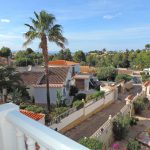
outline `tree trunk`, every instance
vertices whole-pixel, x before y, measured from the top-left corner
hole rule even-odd
[[[44,63],[45,71],[46,85],[46,90],[47,92],[46,91],[47,99],[47,108],[49,112],[51,111],[50,100],[49,84],[49,77],[48,62],[48,52],[47,43],[47,39],[45,35],[43,35],[41,39],[41,42],[40,47],[42,48],[42,52],[44,57]]]

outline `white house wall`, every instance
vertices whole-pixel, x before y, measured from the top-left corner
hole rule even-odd
[[[33,97],[34,95],[35,103],[43,104],[47,104],[47,103],[46,88],[44,88],[36,87],[35,89],[34,87]],[[57,98],[57,91],[60,91],[62,94],[62,88],[51,88],[49,89],[50,95],[50,97],[51,103],[56,104]]]

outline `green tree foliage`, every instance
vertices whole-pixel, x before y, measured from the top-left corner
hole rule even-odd
[[[81,138],[79,141],[79,143],[83,145],[92,150],[102,150],[102,146],[103,146],[102,142],[100,142],[100,141],[93,138]]]
[[[99,80],[113,80],[114,77],[116,73],[115,68],[113,66],[110,66],[106,67],[101,67],[97,68],[97,76]]]
[[[129,81],[133,78],[129,75],[125,74],[118,74],[115,79],[115,81],[125,80],[125,82]]]
[[[2,47],[0,50],[0,56],[7,58],[10,56],[11,56],[11,52],[10,48],[6,47]]]
[[[146,44],[145,47],[146,50],[150,50],[150,44]]]
[[[127,144],[127,150],[140,150],[141,149],[140,146],[139,142],[133,139],[129,139],[128,143]]]
[[[38,52],[34,52],[32,49],[28,48],[26,49],[28,50],[21,50],[16,53],[15,58],[15,62],[17,66],[25,66],[38,64],[38,65],[42,63],[43,61],[43,56],[42,54]]]
[[[145,109],[145,105],[143,99],[140,97],[135,101],[133,103],[135,114],[136,114],[140,115],[143,111]]]
[[[84,61],[85,62],[86,61],[86,57],[84,52],[81,50],[79,50],[75,52],[73,56],[73,60],[76,62],[79,62]]]
[[[53,59],[54,60],[66,60],[71,61],[73,59],[72,56],[71,51],[68,49],[63,49],[59,51],[58,54],[55,55]]]
[[[115,140],[120,140],[124,139],[127,135],[129,126],[130,124],[130,120],[129,116],[125,116],[119,115],[118,116],[113,122],[113,129],[112,127],[113,133]]]

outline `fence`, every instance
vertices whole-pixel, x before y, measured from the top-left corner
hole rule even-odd
[[[95,132],[91,137],[91,138],[95,138],[99,140],[105,144],[108,149],[108,146],[112,143],[114,139],[113,139],[112,124],[113,120],[118,116],[116,114],[113,118],[109,117],[109,119]],[[120,111],[119,113],[120,113],[125,116],[125,115],[130,114],[131,116],[132,110],[133,106],[132,108],[133,103],[139,96],[143,96],[143,95],[142,91],[141,93],[137,94],[133,99],[131,104],[128,104],[123,107]]]
[[[111,92],[105,95],[105,98],[101,98],[98,100],[95,99],[86,104],[85,105],[82,109],[78,110],[74,109],[74,108],[70,111],[71,110],[67,111],[59,116],[51,123],[50,127],[54,129],[57,128],[58,130],[62,130],[64,128],[68,126],[74,122],[82,121],[83,120],[89,116],[91,114],[95,112],[100,110],[101,109],[106,105],[114,101],[114,91]]]

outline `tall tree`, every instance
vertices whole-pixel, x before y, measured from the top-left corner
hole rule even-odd
[[[9,63],[8,60],[10,59],[8,59],[11,55],[12,54],[10,48],[6,47],[2,47],[0,50],[0,56],[7,58],[7,63]]]
[[[81,50],[77,50],[79,51],[76,51],[73,57],[74,61],[77,62],[86,61],[85,53]]]
[[[48,109],[50,112],[50,98],[49,85],[49,81],[48,74],[49,76],[48,65],[48,40],[49,42],[53,42],[55,43],[62,48],[64,48],[64,44],[68,41],[66,39],[62,34],[62,29],[61,25],[57,24],[55,24],[55,20],[56,20],[53,14],[50,14],[44,11],[42,11],[38,14],[35,12],[34,11],[35,19],[31,18],[32,25],[28,24],[24,24],[30,29],[25,33],[26,43],[25,41],[24,45],[28,45],[30,43],[35,39],[40,39],[39,48],[43,50],[42,51],[44,59],[45,71],[46,82],[47,94],[47,103]]]

